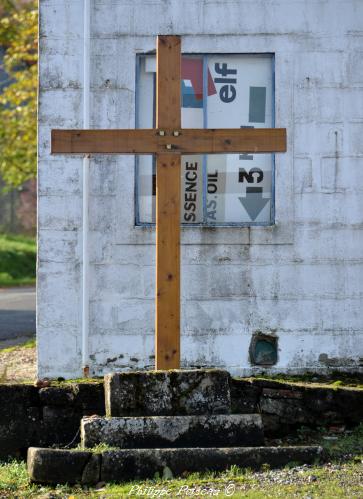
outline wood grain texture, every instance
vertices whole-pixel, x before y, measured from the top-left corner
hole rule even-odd
[[[134,130],[122,129],[113,129],[99,130],[93,129],[91,130],[52,130],[51,135],[51,150],[52,154],[59,153],[84,154],[90,153],[139,154],[145,154],[156,153],[159,147],[157,131],[152,129],[138,129]]]
[[[180,171],[181,159],[179,154],[158,154],[157,159],[156,188],[156,302],[155,343],[156,369],[166,370],[180,368],[180,207],[181,185]],[[157,40],[157,99],[156,116],[157,128],[174,129],[179,129],[181,125],[181,39],[176,36],[159,36]]]
[[[156,346],[156,370],[180,368],[180,195],[181,183],[180,170],[181,160],[180,155],[159,154],[157,158],[156,193],[156,325],[156,334],[155,338]]]
[[[181,40],[179,36],[157,36],[156,76],[156,127],[160,129],[169,129],[173,130],[181,128]]]
[[[263,153],[282,152],[286,151],[286,129],[182,129],[178,137],[172,136],[172,133],[158,139],[158,147],[159,151],[165,150],[167,144],[171,144],[171,151],[183,154],[193,154],[248,153]]]
[[[286,151],[286,129],[182,129],[175,127],[179,132],[179,136],[175,137],[171,128],[164,128],[165,136],[160,136],[158,130],[150,129],[124,130],[52,130],[52,153],[61,153],[84,154],[88,153],[135,154],[169,153],[186,154],[246,153],[263,153],[282,152]],[[166,149],[168,144],[172,146],[170,150]]]

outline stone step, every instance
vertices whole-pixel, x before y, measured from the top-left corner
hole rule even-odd
[[[195,369],[193,370],[149,371],[114,373],[105,376],[105,395],[106,415],[110,417],[129,416],[187,415],[206,414],[229,414],[231,410],[230,388],[229,384],[230,376],[227,371],[216,369]]]
[[[111,482],[122,482],[128,480],[154,478],[156,473],[161,477],[179,476],[185,472],[222,471],[233,466],[256,469],[265,464],[275,467],[283,466],[291,462],[305,464],[311,464],[323,458],[323,449],[318,446],[310,446],[298,447],[240,447],[218,448],[185,448],[163,449],[126,449],[104,451],[101,455],[85,451],[36,448],[28,448],[28,469],[29,477],[33,482],[58,484],[69,483],[94,484],[100,481]]]
[[[81,422],[81,439],[83,447],[90,448],[102,443],[121,448],[162,448],[185,447],[213,447],[260,446],[264,444],[263,426],[260,414],[232,415],[182,416],[117,417],[110,418],[96,417],[84,417]]]

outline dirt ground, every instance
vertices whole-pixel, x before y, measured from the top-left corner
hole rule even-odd
[[[23,381],[32,382],[36,380],[36,349],[34,340],[30,340],[21,345],[7,348],[0,350],[0,382],[4,383],[25,382]]]

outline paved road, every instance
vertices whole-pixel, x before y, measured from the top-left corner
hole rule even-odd
[[[0,341],[7,340],[12,340],[21,336],[21,338],[34,336],[36,329],[35,311],[36,305],[35,292],[35,288],[22,288],[0,289]]]

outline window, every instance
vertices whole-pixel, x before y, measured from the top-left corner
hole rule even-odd
[[[261,127],[270,128],[274,126],[273,99],[273,58],[272,54],[236,55],[183,55],[182,60],[182,128],[216,128]],[[223,226],[230,225],[244,226],[273,224],[274,218],[274,156],[270,154],[242,154],[194,155],[182,156],[181,221],[183,225]],[[141,55],[137,61],[136,124],[137,128],[151,128],[155,126],[155,79],[156,63],[154,55]],[[155,220],[155,161],[153,156],[141,156],[136,157],[136,225],[154,224]]]

